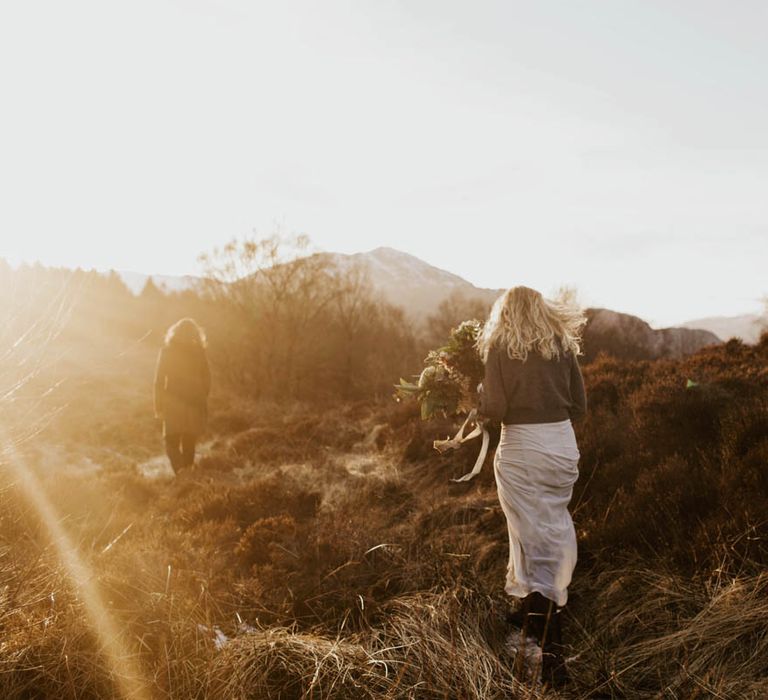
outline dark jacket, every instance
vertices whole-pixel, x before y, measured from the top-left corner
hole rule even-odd
[[[562,353],[560,357],[547,360],[537,353],[531,352],[525,361],[510,358],[505,350],[493,347],[488,353],[480,398],[479,414],[489,420],[499,420],[506,424],[523,424],[556,422],[568,419],[575,420],[586,413],[586,397],[582,375],[577,358],[572,352]]]
[[[157,363],[154,384],[154,396],[155,412],[164,419],[164,434],[191,434],[198,435],[204,432],[207,418],[207,400],[210,389],[210,372],[205,350],[201,346],[179,343],[172,343],[161,348]]]

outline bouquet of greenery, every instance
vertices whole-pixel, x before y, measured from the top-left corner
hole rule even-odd
[[[467,441],[482,435],[482,446],[472,471],[453,481],[461,482],[468,481],[480,472],[488,450],[489,442],[489,433],[476,418],[477,388],[484,375],[484,366],[476,345],[483,324],[475,319],[462,323],[451,331],[448,343],[439,349],[430,351],[425,360],[425,367],[416,383],[408,382],[401,378],[396,393],[396,399],[415,397],[421,403],[421,416],[423,420],[428,420],[439,414],[450,417],[464,412],[468,414],[455,436],[447,439],[434,441],[433,446],[441,453],[450,449],[458,449]],[[464,431],[471,422],[476,426],[465,436]]]
[[[470,320],[462,323],[451,331],[447,344],[435,350],[430,351],[425,359],[425,367],[415,384],[402,378],[396,388],[396,398],[414,398],[420,402],[422,419],[428,420],[437,415],[450,416],[469,411],[477,404],[477,385],[482,380],[484,369],[482,361],[476,347],[476,343],[483,324],[476,320]]]

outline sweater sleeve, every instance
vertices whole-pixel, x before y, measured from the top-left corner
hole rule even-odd
[[[162,415],[164,409],[166,386],[167,363],[165,350],[161,349],[158,358],[155,371],[154,384],[154,409],[156,417]]]
[[[575,420],[581,418],[586,414],[587,408],[587,401],[583,378],[576,354],[571,354],[570,388],[571,398],[570,417]]]
[[[478,412],[481,417],[499,421],[503,420],[507,410],[507,402],[501,369],[501,355],[498,350],[492,348],[489,352],[485,367],[484,377],[481,388]]]

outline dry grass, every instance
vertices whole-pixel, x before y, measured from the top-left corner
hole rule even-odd
[[[471,591],[458,588],[449,592],[427,593],[394,599],[387,608],[386,621],[364,633],[333,638],[310,632],[299,632],[294,629],[274,628],[248,633],[227,644],[211,667],[209,689],[212,697],[250,698],[271,697],[294,698],[421,698],[425,699],[539,697],[539,693],[516,682],[499,648],[495,649],[486,641],[490,631],[501,632],[499,611],[492,600],[479,598]]]
[[[533,697],[539,696],[515,681],[511,672],[511,659],[504,657],[503,644],[504,640],[503,611],[498,600],[463,587],[458,586],[439,592],[424,592],[394,599],[387,605],[380,628],[376,630],[375,639],[380,652],[398,660],[401,697],[440,698],[452,697],[473,698],[500,698],[520,696],[527,692]]]
[[[330,639],[316,634],[302,633],[283,628],[273,628],[246,634],[227,644],[212,664],[208,681],[208,694],[212,697],[223,697],[236,699],[277,697],[286,698],[334,698],[357,699],[385,697],[390,689],[390,684],[385,672],[379,668],[383,663],[375,658],[356,639]]]
[[[26,447],[29,464],[91,575],[151,698],[534,698],[555,696],[514,680],[504,644],[506,533],[489,470],[469,486],[447,482],[475,458],[470,450],[440,457],[429,450],[432,437],[444,437],[449,425],[422,426],[409,405],[358,405],[324,411],[297,405],[282,408],[234,399],[215,425],[218,436],[200,470],[171,483],[149,482],[137,475],[136,463],[159,452],[159,438],[150,419],[136,418],[150,407],[126,380],[93,397],[95,409],[75,402]],[[752,348],[732,344],[677,363],[598,363],[586,372],[594,411],[579,429],[583,475],[574,501],[581,556],[565,621],[574,683],[563,697],[761,698],[768,694],[768,591],[765,511],[768,507],[766,406],[768,344]],[[0,501],[0,697],[102,698],[119,696],[119,679],[89,626],[80,589],[69,580],[42,521],[4,471]],[[685,390],[687,377],[700,382],[701,391]],[[230,640],[217,648],[216,629]]]
[[[768,631],[765,623],[768,612],[768,579],[765,575],[737,578],[715,576],[708,582],[688,579],[674,574],[638,568],[605,571],[594,580],[589,592],[595,596],[591,606],[597,616],[581,620],[575,641],[579,656],[572,666],[582,697],[590,697],[600,692],[612,697],[670,697],[763,698],[768,688]]]

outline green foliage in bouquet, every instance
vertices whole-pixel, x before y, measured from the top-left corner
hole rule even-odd
[[[430,351],[425,359],[425,367],[418,379],[418,383],[409,382],[401,378],[395,395],[398,400],[412,397],[420,402],[422,419],[428,420],[438,414],[446,416],[468,411],[476,405],[477,397],[476,387],[483,377],[484,367],[476,346],[483,324],[476,320],[470,320],[462,323],[451,331],[447,344],[435,350]]]

